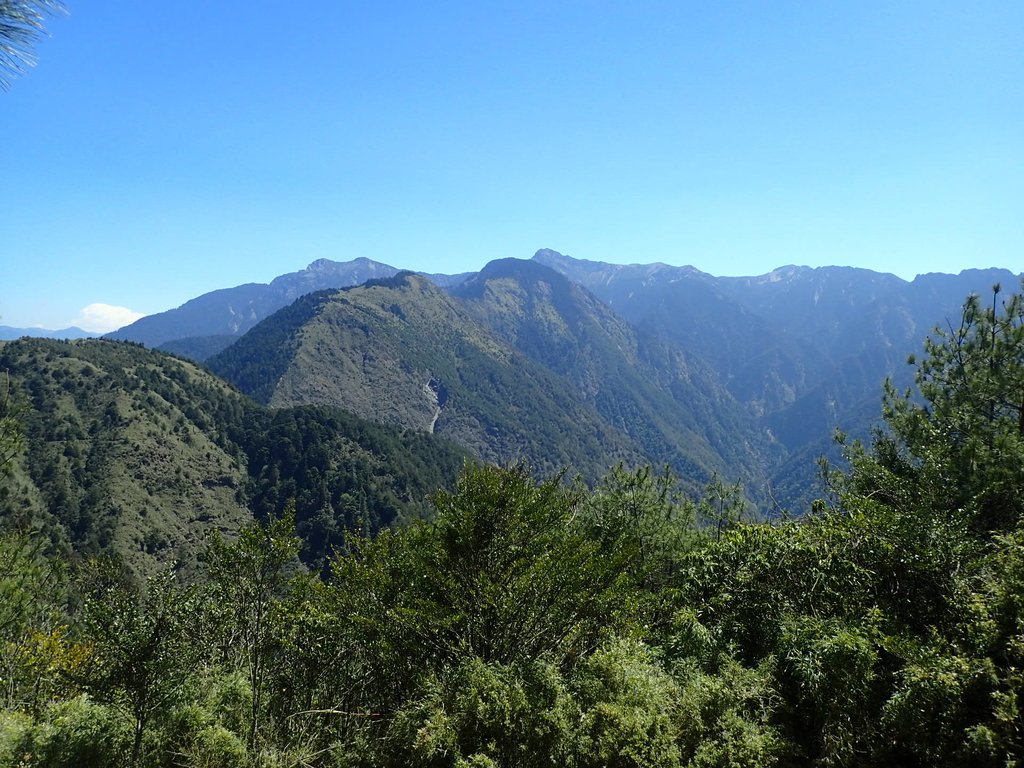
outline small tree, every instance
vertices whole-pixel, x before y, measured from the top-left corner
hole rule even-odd
[[[93,652],[92,663],[87,666],[82,681],[83,687],[99,701],[110,704],[127,716],[133,724],[133,740],[129,764],[134,767],[142,764],[145,732],[153,717],[177,700],[197,661],[200,646],[189,633],[199,609],[194,590],[180,586],[173,571],[165,571],[147,580],[140,590],[129,585],[122,574],[99,566],[93,577],[94,584],[83,604],[83,636]]]
[[[625,550],[606,551],[588,532],[581,508],[581,493],[555,478],[538,484],[524,467],[471,466],[466,469],[455,491],[436,496],[437,517],[396,531],[386,531],[374,540],[353,541],[352,554],[335,561],[335,608],[343,629],[354,688],[349,706],[368,713],[384,713],[403,703],[424,677],[472,658],[488,665],[513,666],[541,658],[569,666],[598,644],[601,631],[620,620],[630,593],[618,587],[627,579]]]
[[[920,398],[911,391],[899,393],[888,383],[883,410],[890,432],[877,435],[872,455],[853,449],[854,472],[844,488],[886,502],[961,517],[976,531],[993,532],[1012,530],[1024,511],[1024,474],[1024,299],[1016,294],[1000,304],[1001,287],[996,284],[988,307],[973,295],[965,303],[959,324],[937,329],[925,342],[925,356],[919,361],[912,356]]]
[[[617,552],[602,552],[580,521],[581,494],[562,485],[560,476],[537,484],[523,466],[506,469],[486,466],[467,468],[453,493],[440,492],[434,501],[438,512],[420,551],[424,603],[444,629],[442,642],[453,655],[472,654],[486,661],[509,663],[549,653],[559,656],[576,652],[590,642],[614,601],[613,586],[624,570],[625,561]]]
[[[4,687],[2,695],[8,706],[21,706],[33,711],[37,709],[46,677],[53,677],[53,655],[65,656],[65,663],[70,658],[62,652],[70,649],[63,641],[66,628],[61,621],[61,604],[63,596],[63,574],[56,564],[44,556],[42,550],[44,540],[39,536],[24,532],[11,531],[0,533],[0,679]],[[48,649],[40,655],[40,648]]]
[[[620,560],[634,587],[644,593],[652,610],[646,620],[657,623],[666,617],[657,605],[665,595],[664,589],[676,576],[684,558],[702,537],[697,522],[698,506],[681,495],[677,480],[667,468],[657,475],[648,467],[628,472],[620,465],[612,469],[593,493],[589,494],[585,504],[584,524],[589,538],[598,541],[604,557]]]
[[[208,555],[208,565],[215,611],[220,614],[220,633],[223,646],[240,668],[245,670],[252,690],[252,698],[248,738],[251,746],[257,737],[262,711],[265,706],[269,659],[275,642],[274,617],[281,601],[287,596],[290,578],[296,572],[301,541],[295,536],[294,503],[290,503],[283,518],[263,524],[255,522],[242,528],[236,540],[228,542],[218,538],[212,543]]]

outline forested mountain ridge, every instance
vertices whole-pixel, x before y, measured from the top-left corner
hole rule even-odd
[[[837,427],[864,437],[878,420],[876,390],[887,376],[903,387],[911,380],[905,357],[918,349],[920,332],[957,313],[966,293],[986,291],[994,281],[1010,284],[1016,279],[1006,270],[968,270],[958,275],[923,275],[908,283],[894,276],[859,269],[783,267],[760,277],[719,278],[689,267],[648,264],[618,265],[576,259],[543,249],[532,260],[569,278],[557,291],[575,321],[555,320],[561,310],[533,290],[531,316],[509,311],[526,282],[502,296],[478,290],[480,285],[499,284],[491,264],[475,277],[432,275],[431,282],[450,291],[477,322],[536,364],[571,384],[570,391],[583,403],[560,406],[567,428],[562,438],[548,434],[563,462],[577,464],[582,454],[597,456],[593,439],[586,448],[572,437],[573,407],[592,410],[583,422],[594,424],[594,412],[632,445],[626,451],[620,438],[611,439],[606,455],[673,465],[698,485],[711,473],[745,480],[754,498],[775,500],[768,506],[799,510],[821,489],[809,458],[836,454],[830,438]],[[318,286],[346,284],[371,274],[394,275],[394,267],[363,259],[341,263],[322,260],[301,271],[275,279],[269,286],[246,286],[208,294],[154,320],[173,338],[161,347],[202,361],[236,342],[250,326],[280,304],[278,323],[303,323],[321,300],[304,293],[293,308],[284,302]],[[458,440],[477,455],[501,461],[545,452],[522,449],[535,435],[514,437],[466,424],[457,427],[439,411],[430,384],[408,380],[408,370],[358,365],[346,374],[347,383],[332,382],[324,357],[305,347],[305,361],[292,369],[293,402],[347,402],[365,417],[423,428],[462,430]],[[228,352],[236,382],[252,395],[269,402],[269,390],[278,387],[299,336],[279,337],[281,343],[244,344],[246,361]],[[599,319],[590,328],[610,341],[598,346],[564,331],[586,314],[594,320],[607,314],[601,303],[611,308],[618,326]],[[316,358],[319,392],[301,388],[296,372]],[[507,371],[502,386],[506,393],[538,383],[520,380],[529,369]],[[194,310],[204,305],[220,320],[212,326]],[[596,463],[582,470],[590,479],[601,473]],[[123,332],[138,333],[150,320],[146,318]],[[375,382],[355,397],[356,381]],[[249,302],[247,313],[239,313],[232,302]],[[352,365],[338,358],[332,363],[340,370]],[[368,342],[366,361],[376,360]],[[426,332],[417,343],[432,344]],[[533,284],[553,285],[548,277]]]
[[[547,267],[527,260],[505,259],[489,263],[481,271],[451,291],[480,322],[523,353],[565,379],[581,400],[592,404],[611,423],[631,437],[653,465],[670,465],[677,474],[705,483],[715,474],[746,480],[748,488],[763,487],[773,448],[766,436],[752,427],[748,412],[723,388],[704,362],[653,335],[640,333],[587,290]]]
[[[336,289],[363,283],[369,280],[391,277],[399,271],[395,267],[363,257],[344,262],[318,259],[302,270],[276,277],[268,284],[252,283],[210,292],[190,300],[177,308],[144,317],[131,324],[106,335],[106,338],[139,342],[151,347],[167,347],[169,351],[182,352],[195,359],[203,359],[225,347],[261,320],[300,297],[321,290]],[[430,277],[441,285],[455,284],[463,277],[459,275],[437,275]]]
[[[923,333],[959,314],[965,296],[972,293],[987,295],[993,284],[1016,285],[1021,277],[1003,269],[965,270],[958,275],[928,274],[907,282],[893,275],[846,267],[783,267],[757,277],[716,277],[691,267],[675,267],[662,264],[610,264],[577,259],[543,248],[533,258],[583,285],[635,326],[651,330],[709,361],[737,397],[756,406],[762,414],[782,410],[803,393],[830,380],[853,356],[887,354],[887,365],[919,350]]]
[[[846,267],[783,267],[757,277],[716,277],[691,267],[677,267],[660,264],[610,264],[577,259],[543,248],[533,257],[589,289],[637,328],[668,340],[708,362],[735,398],[751,407],[759,422],[782,446],[787,459],[773,471],[771,482],[782,500],[807,500],[818,491],[810,466],[814,456],[832,452],[831,435],[837,427],[864,437],[878,420],[877,391],[887,377],[903,388],[911,383],[912,373],[905,363],[907,356],[920,351],[921,337],[930,329],[959,316],[965,295],[988,295],[993,284],[1016,287],[1021,277],[1000,269],[966,269],[958,275],[926,274],[907,282],[893,275]]]
[[[11,395],[23,414],[26,449],[13,466],[11,479],[0,492],[0,516],[10,524],[43,529],[56,550],[79,555],[113,554],[122,559],[136,572],[145,573],[170,560],[193,562],[213,533],[232,533],[253,517],[278,517],[290,501],[295,503],[297,524],[306,540],[304,555],[310,564],[322,564],[332,547],[342,546],[347,527],[372,532],[400,517],[415,517],[428,509],[427,498],[437,488],[451,484],[465,453],[428,435],[406,434],[327,408],[267,410],[191,362],[130,344],[99,340],[68,342],[25,339],[0,344],[0,369],[9,376]]]
[[[272,407],[320,402],[342,407],[364,418],[442,435],[460,443],[481,459],[503,463],[526,459],[541,473],[568,467],[593,480],[619,460],[633,465],[644,462],[643,453],[627,437],[605,421],[592,405],[578,397],[563,379],[515,349],[477,321],[461,303],[422,276],[402,272],[393,278],[337,291],[311,294],[259,324],[235,344],[207,361],[209,368]]]

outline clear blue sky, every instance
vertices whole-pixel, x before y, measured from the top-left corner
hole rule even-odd
[[[39,64],[0,97],[0,325],[63,327],[96,302],[152,314],[207,291],[299,270],[314,259],[368,257],[407,268],[447,272],[475,270],[493,258],[530,256],[541,246],[595,261],[687,263],[714,274],[759,274],[785,264],[861,266],[904,276],[987,265],[1024,270],[1024,2],[952,2],[684,2],[604,1],[428,2],[153,2],[137,0],[68,0],[70,15],[49,22],[50,37],[37,46]]]

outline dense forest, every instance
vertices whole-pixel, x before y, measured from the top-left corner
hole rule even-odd
[[[1021,702],[1024,655],[1024,299],[995,292],[991,306],[969,298],[960,323],[933,332],[915,366],[916,390],[885,389],[884,426],[869,444],[847,441],[844,466],[823,465],[824,497],[797,519],[746,523],[740,491],[715,483],[698,502],[679,495],[671,474],[617,467],[593,488],[561,475],[538,480],[524,466],[467,465],[455,486],[434,495],[432,514],[373,534],[350,530],[323,569],[304,565],[293,503],[275,497],[266,514],[231,536],[209,536],[193,570],[168,565],[140,575],[105,557],[82,558],[68,565],[46,555],[49,541],[28,530],[8,530],[0,541],[0,766],[47,766],[1000,766],[1019,765],[1024,753]],[[0,424],[4,460],[16,462],[27,417],[10,413],[17,397],[7,396]],[[312,419],[293,423],[296,434],[315,427]]]

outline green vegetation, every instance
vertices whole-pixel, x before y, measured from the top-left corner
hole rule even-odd
[[[334,292],[311,293],[253,328],[245,337],[207,361],[211,369],[259,401],[274,407],[322,404],[343,408],[365,419],[436,434],[464,446],[477,459],[502,464],[526,459],[538,473],[552,474],[567,466],[594,482],[616,462],[645,463],[641,449],[580,396],[569,382],[521,353],[484,327],[456,300],[420,276],[402,272],[392,278]]]
[[[702,766],[1015,766],[1024,761],[1024,598],[1024,509],[1024,303],[1017,295],[1000,304],[968,301],[961,327],[934,335],[916,366],[918,393],[885,392],[886,427],[869,446],[847,445],[848,469],[824,468],[831,494],[800,520],[749,524],[739,490],[716,484],[698,504],[681,496],[671,475],[616,468],[593,490],[556,476],[539,482],[523,467],[467,466],[454,489],[435,494],[433,515],[367,535],[350,531],[323,571],[310,570],[298,559],[304,545],[290,510],[208,543],[192,572],[168,567],[143,579],[124,579],[110,566],[85,561],[68,578],[22,538],[2,553],[18,566],[0,571],[3,594],[45,597],[30,611],[14,610],[3,626],[5,708],[0,716],[0,765],[259,766]]]
[[[405,273],[339,291],[309,294],[259,324],[235,344],[207,360],[210,368],[256,399],[275,407],[315,404],[335,405],[368,419],[437,434],[464,446],[476,459],[503,465],[524,460],[540,475],[551,475],[568,466],[594,484],[615,463],[669,465],[692,494],[718,474],[742,482],[749,498],[762,493],[771,448],[767,435],[756,430],[745,411],[702,365],[671,346],[637,332],[586,291],[539,263],[509,259],[493,263],[448,294],[420,276]]]
[[[653,465],[669,465],[694,493],[717,474],[742,480],[748,493],[756,493],[764,486],[764,467],[771,453],[768,438],[753,428],[751,418],[702,363],[652,334],[640,333],[589,292],[562,275],[537,262],[507,259],[489,263],[481,272],[451,291],[477,322],[511,344],[517,350],[562,378],[579,400],[593,407],[606,422],[625,434]]]
[[[351,527],[369,533],[400,519],[419,516],[429,510],[429,496],[437,487],[451,487],[464,459],[462,452],[438,439],[367,422],[328,407],[269,410],[258,405],[192,363],[130,344],[96,340],[72,342],[25,339],[0,345],[0,369],[10,373],[10,407],[21,407],[26,450],[12,462],[10,479],[0,487],[0,512],[8,527],[40,531],[48,540],[46,550],[68,556],[117,555],[138,575],[150,575],[172,560],[191,566],[214,534],[232,534],[255,515],[261,519],[280,516],[290,500],[295,502],[296,526],[304,538],[303,560],[312,567],[324,567],[331,551],[344,546],[344,532]],[[15,418],[0,416],[0,440],[13,445]]]

